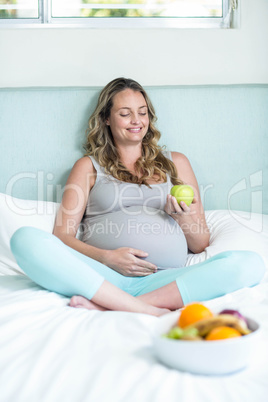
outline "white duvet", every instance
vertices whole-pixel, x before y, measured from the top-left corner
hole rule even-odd
[[[158,318],[140,314],[117,312],[104,312],[90,311],[68,307],[68,299],[41,289],[24,276],[1,276],[0,297],[1,302],[0,319],[0,402],[7,402],[85,402],[109,401],[120,402],[140,401],[149,402],[177,401],[184,402],[267,402],[268,390],[268,277],[259,285],[250,289],[245,289],[205,303],[211,308],[216,310],[227,307],[238,308],[243,313],[256,319],[261,324],[262,334],[250,366],[243,371],[230,375],[214,377],[194,375],[170,369],[156,360],[152,346],[152,335]]]
[[[154,355],[152,337],[158,318],[140,314],[117,312],[102,312],[74,309],[68,306],[69,299],[40,288],[19,271],[9,249],[9,238],[17,227],[24,225],[36,226],[50,231],[54,220],[53,215],[32,216],[30,220],[21,215],[16,217],[9,207],[5,210],[6,197],[0,197],[2,215],[0,230],[0,402],[156,402],[268,402],[268,271],[260,284],[253,288],[247,288],[205,303],[214,311],[226,308],[238,309],[242,314],[254,318],[261,326],[261,336],[251,363],[245,370],[225,376],[207,376],[195,375],[171,369],[160,363]],[[222,251],[230,249],[250,249],[259,253],[263,258],[268,267],[268,216],[225,211],[207,211],[206,217],[211,230],[211,242],[209,247],[200,255],[188,255],[188,265],[196,263]],[[27,201],[27,207],[33,207],[33,202]]]

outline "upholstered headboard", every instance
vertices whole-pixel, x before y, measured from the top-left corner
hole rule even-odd
[[[150,87],[146,88],[158,115],[157,125],[162,134],[161,143],[166,145],[168,149],[185,153],[191,161],[198,180],[205,209],[234,209],[247,211],[268,213],[268,164],[267,160],[268,144],[268,85],[240,85],[238,86],[218,86]],[[1,161],[0,192],[7,193],[20,198],[60,201],[64,185],[73,163],[82,155],[88,119],[94,109],[100,88],[22,88],[18,89],[0,89],[0,151]]]

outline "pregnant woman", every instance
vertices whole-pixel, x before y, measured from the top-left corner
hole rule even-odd
[[[183,154],[176,152],[167,152],[157,144],[161,136],[154,124],[156,119],[154,109],[144,89],[134,80],[120,78],[112,81],[101,91],[96,109],[90,118],[86,146],[86,155],[76,162],[69,176],[56,220],[53,235],[34,228],[24,227],[15,232],[11,240],[11,249],[21,268],[36,283],[49,290],[71,297],[70,306],[90,309],[130,311],[158,315],[177,309],[192,301],[202,301],[217,297],[247,286],[254,286],[261,280],[265,270],[261,257],[256,252],[236,251],[222,253],[202,263],[189,267],[185,267],[188,248],[194,253],[201,253],[209,244],[209,233],[200,197],[197,181],[189,161]],[[195,196],[192,204],[188,206],[182,201],[179,205],[170,192],[171,186],[184,183],[193,186]]]

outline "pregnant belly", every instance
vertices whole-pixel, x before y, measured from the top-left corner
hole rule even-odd
[[[159,269],[183,267],[185,264],[188,249],[186,240],[183,232],[177,223],[168,215],[162,211],[147,207],[145,211],[142,206],[133,206],[124,211],[118,211],[108,214],[84,220],[81,225],[82,234],[79,238],[86,243],[99,248],[112,250],[122,247],[129,247],[145,251],[149,254],[145,259],[157,265]]]

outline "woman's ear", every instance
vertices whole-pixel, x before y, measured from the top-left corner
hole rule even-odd
[[[110,124],[109,119],[108,118],[105,123],[107,123],[105,124],[109,126]]]

